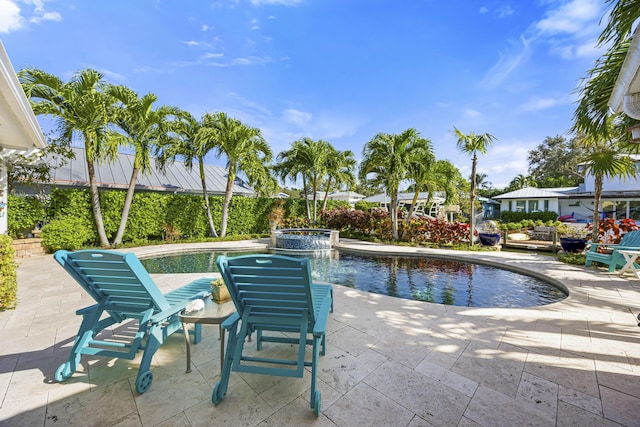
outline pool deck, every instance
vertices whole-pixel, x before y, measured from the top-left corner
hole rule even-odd
[[[340,245],[348,249],[400,254],[426,254],[473,259],[533,271],[563,283],[571,293],[566,300],[543,307],[511,309],[457,307],[405,300],[334,286],[335,310],[328,322],[327,355],[321,356],[317,383],[322,395],[322,412],[317,419],[308,405],[310,374],[301,379],[272,377],[232,373],[227,397],[217,406],[211,403],[211,389],[219,377],[217,326],[204,325],[203,342],[192,348],[193,372],[185,374],[185,351],[182,333],[176,333],[157,351],[152,368],[155,377],[149,390],[141,396],[135,392],[136,361],[84,358],[80,370],[62,384],[53,379],[56,368],[66,359],[80,322],[75,310],[94,303],[49,255],[21,260],[18,272],[18,308],[0,313],[0,426],[204,426],[211,425],[244,426],[460,426],[640,426],[640,329],[635,316],[640,312],[640,280],[630,273],[622,277],[601,269],[565,265],[544,254],[503,252],[465,252],[389,246],[340,239]],[[152,275],[164,292],[203,274]],[[174,250],[238,248],[238,241],[215,244],[171,245]],[[143,257],[171,250],[166,246],[126,249]],[[243,248],[264,247],[266,240],[240,243]]]

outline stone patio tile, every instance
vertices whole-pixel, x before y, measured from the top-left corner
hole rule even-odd
[[[367,427],[377,425],[383,426],[400,425],[407,425],[412,419],[414,414],[385,395],[374,388],[364,383],[359,383],[324,412],[328,419],[338,426],[360,426]]]
[[[626,426],[640,426],[640,398],[636,396],[632,396],[600,385],[600,393],[602,401],[604,417],[611,420]]]
[[[429,361],[425,359],[414,369],[417,371],[471,398],[478,386],[478,383]]]
[[[275,413],[257,426],[262,427],[302,426],[311,425],[319,427],[335,427],[335,424],[331,421],[322,413],[316,418],[314,411],[310,408],[309,401],[301,397],[298,397],[288,405],[281,408]],[[324,401],[321,406],[324,408]]]
[[[524,401],[512,398],[485,386],[481,385],[476,392],[464,414],[465,417],[483,426],[547,426],[554,425],[555,421],[555,416],[550,415],[548,412],[540,410]]]
[[[137,417],[137,411],[132,392],[127,380],[98,388],[94,391],[74,395],[48,404],[45,426],[64,425],[72,426],[77,425],[93,426],[110,425],[122,422],[126,419],[133,416]]]
[[[559,385],[558,397],[559,403],[563,402],[592,413],[599,416],[603,415],[602,406],[602,402],[599,398]]]
[[[326,354],[321,361],[318,372],[318,378],[325,382],[334,389],[343,394],[347,392],[361,381],[361,380],[374,371],[388,359],[386,357],[372,350],[368,350],[357,357],[352,356],[339,349],[329,347]]]
[[[500,349],[484,348],[478,344],[470,344],[451,369],[451,370],[456,373],[509,396],[515,397],[525,364],[526,350],[515,347],[508,344],[501,344]]]
[[[438,381],[428,377],[397,362],[390,360],[364,379],[364,382],[429,422],[437,426],[445,426],[456,425],[461,419],[470,398]]]
[[[599,396],[595,367],[594,361],[567,353],[563,353],[558,357],[529,353],[524,369],[527,372],[539,377],[592,396]]]
[[[620,424],[605,419],[591,412],[561,401],[558,404],[558,411],[556,423],[556,427],[574,427],[578,426],[601,427],[620,427]]]
[[[218,405],[214,405],[211,401],[211,390],[209,390],[207,399],[195,403],[195,405],[189,408],[184,411],[189,421],[192,426],[256,426],[270,417],[275,411],[247,384],[243,381],[234,384],[233,390],[230,385],[225,397]]]
[[[537,377],[526,372],[524,372],[518,388],[517,399],[522,400],[543,411],[547,412],[554,418],[557,412],[558,392],[559,387],[556,383]]]
[[[331,335],[327,339],[329,346],[333,343],[352,356],[357,357],[367,350],[375,346],[376,340],[371,338],[372,336],[350,326],[345,326]]]

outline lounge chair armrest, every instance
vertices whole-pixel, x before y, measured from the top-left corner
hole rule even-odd
[[[240,317],[238,313],[236,312],[235,312],[220,325],[225,329],[229,329],[233,328],[235,324],[240,321]]]
[[[76,315],[83,315],[91,311],[98,309],[99,305],[100,304],[94,304],[90,306],[89,306],[79,309],[76,311]]]
[[[328,294],[322,302],[321,306],[317,315],[315,324],[313,330],[313,335],[317,337],[324,335],[326,331],[326,325],[331,306],[331,296]]]

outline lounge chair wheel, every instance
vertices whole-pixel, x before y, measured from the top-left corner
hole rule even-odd
[[[216,405],[222,401],[225,396],[225,394],[220,395],[220,382],[217,382],[213,389],[212,396],[212,403],[216,404]]]
[[[66,363],[61,364],[56,371],[55,376],[56,381],[61,382],[62,382],[71,377],[72,373],[70,370],[70,363],[68,362],[64,362]]]
[[[320,391],[316,391],[315,394],[313,409],[314,409],[314,414],[319,417],[321,405],[321,395]]]
[[[147,371],[137,376],[136,383],[136,389],[138,393],[142,394],[148,390],[151,384],[153,379],[153,375],[151,371]]]

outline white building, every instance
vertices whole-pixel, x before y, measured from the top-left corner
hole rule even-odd
[[[45,138],[21,86],[12,65],[1,41],[0,42],[0,234],[7,234],[7,217],[9,213],[7,207],[8,182],[7,173],[7,163],[14,161],[15,154],[27,155],[35,150],[41,149],[46,146]]]

